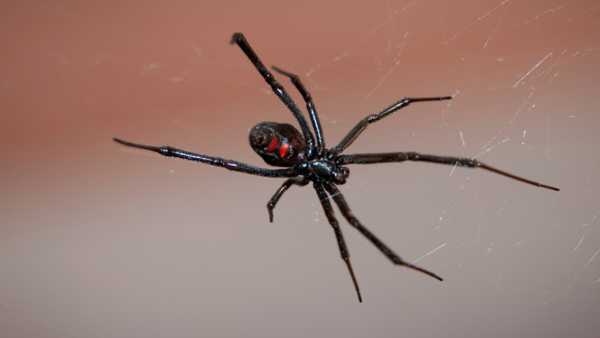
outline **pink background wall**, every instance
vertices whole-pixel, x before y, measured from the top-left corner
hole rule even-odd
[[[561,1],[459,0],[439,1],[300,2],[296,1],[178,1],[104,1],[94,4],[72,1],[5,3],[0,10],[0,151],[0,329],[3,337],[503,337],[599,337],[600,285],[599,154],[600,7],[596,1]],[[227,44],[234,31],[243,31],[265,62],[300,73],[315,98],[330,146],[335,143],[361,118],[404,96],[457,95],[453,102],[414,105],[369,128],[351,148],[353,152],[409,150],[450,155],[475,156],[495,166],[563,188],[559,193],[538,189],[483,172],[417,163],[355,167],[343,191],[358,217],[406,260],[415,260],[446,278],[443,284],[392,265],[358,233],[342,222],[366,302],[358,304],[330,228],[311,188],[293,188],[279,203],[273,224],[268,223],[265,203],[282,181],[254,177],[120,147],[110,140],[114,136],[151,144],[165,144],[262,165],[247,144],[247,130],[259,121],[293,121],[290,113],[279,103],[238,48]]]

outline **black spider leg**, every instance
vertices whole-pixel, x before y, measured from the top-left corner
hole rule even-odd
[[[397,152],[393,153],[381,153],[357,154],[339,155],[336,162],[341,165],[346,164],[368,164],[392,162],[415,161],[427,162],[440,164],[453,165],[471,168],[481,168],[512,179],[525,183],[550,190],[559,191],[559,188],[536,182],[490,166],[475,159],[423,154],[413,152]]]
[[[173,157],[204,163],[211,165],[225,168],[229,170],[241,172],[249,174],[267,177],[293,177],[297,175],[293,168],[281,169],[269,169],[252,166],[241,162],[189,152],[168,146],[154,146],[134,143],[122,140],[117,138],[113,138],[114,141],[125,146],[151,151],[158,153],[164,156]]]
[[[366,129],[368,125],[381,119],[405,107],[414,102],[434,101],[451,100],[452,96],[445,96],[441,97],[434,97],[412,98],[404,98],[391,105],[378,113],[369,115],[358,122],[342,140],[338,145],[331,149],[332,154],[338,154],[340,153],[354,142],[357,137]]]
[[[306,88],[305,88],[298,75],[289,72],[281,69],[275,66],[272,66],[272,69],[281,74],[289,78],[294,85],[301,94],[306,104],[307,109],[315,134],[316,139],[317,155],[321,155],[323,153],[325,146],[325,142],[321,125],[316,108],[311,95]]]
[[[295,178],[290,178],[285,181],[277,190],[271,198],[267,204],[267,208],[269,216],[269,220],[272,224],[273,220],[273,210],[281,197],[290,187],[291,185],[296,184],[294,185],[304,186],[309,183],[309,180],[304,177],[293,177]]]
[[[362,302],[362,298],[359,286],[351,264],[350,255],[346,245],[344,237],[338,222],[335,216],[329,197],[323,187],[320,183],[314,182],[314,188],[316,191],[327,218],[334,231],[338,244],[341,257],[345,262],[353,282],[354,286],[359,302]]]
[[[407,262],[401,258],[364,226],[360,222],[353,214],[343,195],[335,185],[326,182],[325,187],[338,206],[343,215],[351,225],[355,228],[383,253],[393,264],[403,266],[420,272],[430,276],[440,281],[444,280],[440,276],[430,271]]]
[[[288,108],[293,114],[299,123],[307,145],[307,158],[312,159],[315,153],[314,138],[302,113],[285,89],[274,77],[272,73],[266,68],[258,56],[249,44],[243,34],[238,32],[232,35],[231,42],[237,44],[242,50],[253,64],[263,78],[271,87],[273,91]]]

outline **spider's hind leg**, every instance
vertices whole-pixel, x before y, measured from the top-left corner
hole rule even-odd
[[[316,108],[311,95],[309,91],[305,87],[301,81],[298,75],[281,69],[275,66],[272,66],[272,69],[278,73],[287,77],[288,77],[302,96],[306,104],[307,109],[312,123],[316,138],[317,153],[320,154],[322,153],[325,147],[325,143],[322,129],[321,125]]]
[[[286,90],[275,78],[268,68],[264,65],[243,34],[238,32],[233,34],[230,43],[238,45],[263,78],[269,85],[274,93],[288,108],[292,113],[300,126],[302,132],[307,144],[307,150],[309,157],[312,157],[316,150],[314,142],[314,138],[302,113],[294,101],[289,95]]]
[[[172,157],[203,163],[210,165],[224,168],[230,170],[265,177],[295,177],[296,174],[293,168],[279,169],[272,169],[257,167],[233,160],[191,152],[184,150],[168,146],[157,146],[141,144],[127,141],[117,138],[113,138],[114,141],[124,146],[155,152],[163,156]]]

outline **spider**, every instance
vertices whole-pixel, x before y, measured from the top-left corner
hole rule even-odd
[[[312,127],[312,132],[303,114],[285,89],[262,62],[242,33],[234,33],[231,39],[231,44],[237,44],[245,54],[276,95],[292,113],[300,126],[301,133],[291,124],[272,122],[260,122],[249,131],[249,142],[254,151],[268,164],[282,169],[261,168],[236,161],[187,151],[168,146],[156,146],[134,143],[113,137],[114,141],[125,146],[156,152],[161,155],[199,162],[231,170],[253,175],[276,178],[287,178],[270,199],[267,204],[269,221],[273,223],[273,210],[284,193],[293,185],[302,186],[312,183],[327,219],[334,232],[341,257],[345,263],[350,276],[359,302],[362,302],[361,291],[351,263],[350,256],[342,231],[335,216],[331,201],[335,202],[345,219],[394,264],[417,271],[441,281],[441,277],[430,271],[404,260],[385,244],[357,219],[337,186],[345,183],[350,173],[347,165],[413,161],[425,162],[472,168],[480,168],[522,182],[558,192],[558,188],[533,181],[490,166],[472,158],[467,158],[431,155],[414,152],[397,152],[344,154],[344,152],[362,133],[370,125],[413,103],[421,102],[450,100],[453,96],[425,97],[406,97],[401,99],[379,112],[367,116],[358,122],[334,148],[327,148],[322,128],[313,99],[297,75],[273,66],[274,71],[289,79],[304,99]]]

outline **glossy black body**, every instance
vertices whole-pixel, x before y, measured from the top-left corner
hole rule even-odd
[[[306,159],[306,142],[301,134],[296,128],[291,125],[286,123],[266,122],[262,122],[253,127],[250,131],[249,136],[249,142],[254,151],[267,163],[273,166],[289,167],[302,162]],[[268,151],[269,147],[274,140],[276,141],[278,146],[287,145],[286,155],[282,156],[278,151]]]
[[[300,127],[300,132],[290,124],[273,122],[261,122],[251,129],[249,136],[249,142],[254,151],[268,164],[285,168],[279,169],[261,168],[236,161],[187,151],[167,146],[154,146],[130,142],[115,138],[114,141],[126,146],[152,151],[167,156],[190,160],[258,176],[287,178],[270,199],[267,205],[269,220],[273,222],[273,210],[281,197],[292,185],[305,186],[311,182],[336,238],[341,257],[344,261],[352,279],[358,300],[362,301],[360,289],[351,264],[349,252],[340,227],[331,204],[331,200],[336,203],[344,218],[394,264],[416,270],[441,281],[438,275],[404,260],[385,244],[358,220],[351,210],[343,195],[336,186],[345,183],[350,173],[347,165],[415,161],[484,169],[522,182],[557,191],[557,188],[536,182],[489,166],[475,159],[423,154],[415,152],[401,152],[354,154],[342,154],[368,126],[415,102],[451,100],[450,96],[415,98],[404,98],[377,113],[368,115],[356,124],[338,144],[330,149],[326,148],[324,135],[312,97],[295,74],[273,67],[275,71],[288,78],[303,97],[310,119],[312,131],[302,113],[284,88],[264,65],[241,33],[234,33],[231,42],[239,46],[276,95],[292,113]]]

